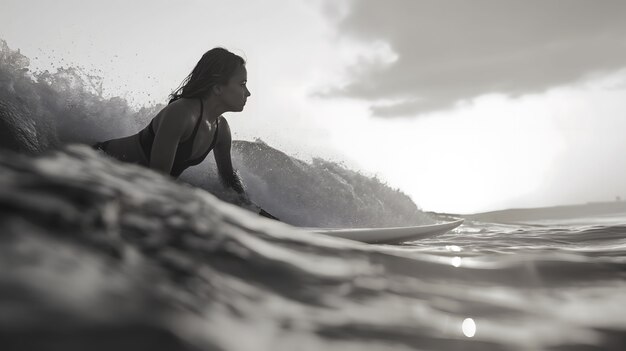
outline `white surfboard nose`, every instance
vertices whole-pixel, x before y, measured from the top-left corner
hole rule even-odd
[[[305,228],[306,230],[326,235],[348,239],[368,243],[377,243],[394,244],[428,238],[443,234],[461,225],[465,219],[458,219],[454,221],[443,223],[428,225],[401,227],[377,228],[353,228],[343,229],[321,228]]]

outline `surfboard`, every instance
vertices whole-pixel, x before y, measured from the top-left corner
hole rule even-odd
[[[449,222],[426,225],[402,227],[374,228],[351,228],[345,229],[323,228],[307,228],[307,230],[317,233],[337,237],[369,243],[390,244],[396,244],[404,242],[434,237],[445,233],[461,225],[464,221],[462,218],[454,221]]]

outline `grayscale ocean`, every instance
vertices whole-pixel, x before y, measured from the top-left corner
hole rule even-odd
[[[459,215],[424,212],[406,195],[374,178],[324,159],[300,160],[259,140],[233,142],[233,161],[254,201],[283,221],[270,221],[236,205],[236,197],[219,183],[211,159],[175,180],[134,165],[118,163],[89,148],[90,143],[141,128],[158,108],[131,109],[122,98],[105,98],[93,90],[93,79],[74,67],[54,72],[29,72],[28,59],[4,44],[0,51],[0,293],[0,350],[502,350],[623,350],[626,346],[626,206],[623,202],[469,215],[462,226],[438,237],[395,245],[371,245],[310,233],[299,227],[381,227],[431,224]]]

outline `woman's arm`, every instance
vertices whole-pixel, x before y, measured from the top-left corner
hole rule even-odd
[[[159,122],[155,135],[151,151],[150,163],[149,167],[162,172],[166,174],[170,174],[174,161],[178,145],[189,126],[189,111],[183,104],[171,104],[163,110]]]
[[[220,116],[217,140],[213,151],[219,175],[222,182],[227,186],[231,188],[241,195],[242,195],[244,201],[249,202],[240,178],[233,169],[231,157],[231,145],[232,141],[231,132],[227,120],[221,116]]]
[[[262,216],[276,220],[280,220],[277,218],[250,201],[245,191],[240,178],[234,170],[232,166],[231,153],[231,146],[232,140],[230,128],[226,120],[220,116],[218,139],[214,149],[214,154],[220,178],[225,184],[235,190],[241,197],[245,205],[251,206]]]

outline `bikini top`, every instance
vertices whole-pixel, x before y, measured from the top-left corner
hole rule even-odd
[[[219,126],[219,116],[216,122],[216,129],[214,133],[212,143],[204,153],[204,154],[194,159],[191,159],[193,145],[197,132],[202,121],[203,111],[203,103],[200,98],[201,108],[200,115],[192,133],[189,138],[179,143],[176,152],[170,175],[177,177],[188,167],[201,163],[215,146],[217,138]],[[153,127],[153,119],[150,124],[140,132],[140,143],[149,163],[151,157],[151,151],[155,137],[155,133]]]

